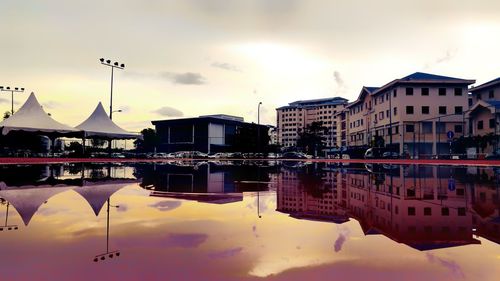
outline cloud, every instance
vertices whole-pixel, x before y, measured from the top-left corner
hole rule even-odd
[[[234,65],[229,63],[226,63],[214,62],[210,65],[213,67],[222,69],[230,71],[241,72],[241,69]]]
[[[342,248],[343,244],[345,243],[347,239],[350,234],[349,229],[345,228],[346,229],[340,229],[339,234],[334,244],[334,248],[335,252],[339,252]]]
[[[457,51],[456,49],[448,49],[445,54],[439,57],[437,57],[434,61],[425,64],[424,69],[428,69],[432,67],[433,66],[451,61],[456,55]]]
[[[460,266],[455,261],[443,259],[434,255],[435,254],[430,253],[426,253],[427,260],[431,263],[436,263],[450,270],[454,276],[464,278],[465,276]]]
[[[170,211],[180,207],[181,203],[182,202],[176,201],[160,201],[150,205],[149,206],[157,209],[161,211]]]
[[[45,108],[49,109],[53,109],[60,106],[61,104],[59,102],[55,101],[47,101],[49,102],[44,102],[43,104]]]
[[[241,253],[243,249],[242,247],[236,247],[238,248],[234,248],[216,252],[212,253],[209,254],[209,257],[214,258],[227,258],[235,256]]]
[[[334,71],[333,77],[334,75],[335,82],[339,88],[345,87],[344,86],[344,81],[339,71]]]
[[[153,111],[153,113],[155,113],[163,116],[172,117],[180,117],[184,116],[183,112],[179,110],[172,107],[165,106]]]
[[[165,240],[163,241],[163,245],[168,246],[186,248],[195,248],[202,244],[203,243],[208,239],[208,235],[207,234],[197,233],[182,233],[178,234],[169,234]]]
[[[5,103],[10,103],[11,102],[10,99],[5,99],[7,98],[0,97],[0,104]]]
[[[164,72],[160,74],[161,77],[170,81],[175,84],[188,85],[199,85],[206,84],[206,79],[199,73],[188,72],[182,73]]]

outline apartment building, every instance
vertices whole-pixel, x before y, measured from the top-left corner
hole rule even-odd
[[[301,100],[290,103],[286,106],[280,107],[276,109],[277,113],[277,131],[278,143],[285,147],[293,147],[297,145],[297,141],[299,134],[306,126],[311,124],[314,122],[320,122],[329,129],[323,136],[326,140],[325,145],[328,147],[334,147],[337,142],[337,120],[336,113],[344,109],[347,104],[348,100],[340,97],[332,97],[334,98],[329,98],[309,100]]]
[[[471,107],[467,113],[467,117],[469,122],[469,134],[474,136],[477,135],[498,134],[498,127],[500,119],[498,115],[500,114],[500,77],[498,78],[472,88],[469,90],[470,94]],[[494,146],[489,145],[484,152],[489,153],[494,150]]]
[[[449,136],[458,137],[465,134],[465,113],[468,107],[468,86],[476,81],[417,72],[400,79],[396,79],[380,87],[363,87],[356,101],[351,103],[347,106],[349,123],[347,129],[347,147],[358,147],[369,146],[370,142],[376,137],[384,140],[384,145],[402,154],[410,155],[414,157],[446,154],[450,152]]]

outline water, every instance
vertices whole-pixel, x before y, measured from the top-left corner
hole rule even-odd
[[[3,226],[0,232],[0,280],[259,280],[265,278],[272,280],[497,280],[500,272],[500,230],[499,171],[494,168],[431,166],[343,165],[295,162],[172,162],[160,164],[137,163],[124,165],[84,164],[17,166],[0,166],[0,218]]]

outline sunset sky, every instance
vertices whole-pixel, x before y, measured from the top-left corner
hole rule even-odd
[[[115,74],[114,109],[124,110],[114,115],[114,120],[124,128],[134,131],[150,126],[150,120],[184,117],[221,113],[243,116],[248,122],[256,122],[257,103],[262,100],[261,123],[275,124],[275,108],[296,100],[340,96],[354,100],[363,85],[377,86],[418,71],[477,80],[482,83],[500,76],[500,1],[416,1],[250,0],[232,1],[218,0],[140,1],[115,0],[109,1],[19,1],[1,0],[0,5],[2,12],[0,30],[1,46],[0,85],[26,88],[27,92],[16,95],[17,109],[33,90],[44,107],[56,120],[74,126],[85,120],[100,100],[108,111],[110,69],[101,65],[98,58],[105,57],[125,64],[127,68]],[[10,95],[4,92],[0,100],[1,112],[10,110]]]

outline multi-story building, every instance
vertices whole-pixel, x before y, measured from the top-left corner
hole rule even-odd
[[[347,103],[347,99],[339,97],[330,98],[295,101],[286,106],[277,108],[277,127],[278,143],[285,147],[293,147],[297,145],[297,141],[299,134],[306,126],[311,124],[314,122],[321,122],[323,126],[327,127],[328,131],[323,136],[326,140],[325,145],[328,147],[333,147],[336,145],[337,137],[337,117],[336,113],[344,109]]]
[[[468,107],[468,86],[476,81],[417,72],[402,78],[394,80],[379,88],[371,87],[363,87],[357,100],[347,106],[349,117],[347,140],[347,146],[354,147],[368,146],[375,138],[383,139],[384,145],[402,154],[407,154],[414,157],[446,154],[450,152],[449,136],[458,137],[465,134],[465,113]]]
[[[500,119],[499,115],[500,113],[500,78],[498,78],[477,86],[469,90],[470,94],[471,107],[467,113],[469,124],[469,135],[475,136],[476,135],[485,135],[489,134],[498,135],[498,127]],[[499,146],[495,143],[487,147],[484,152],[490,152]]]

